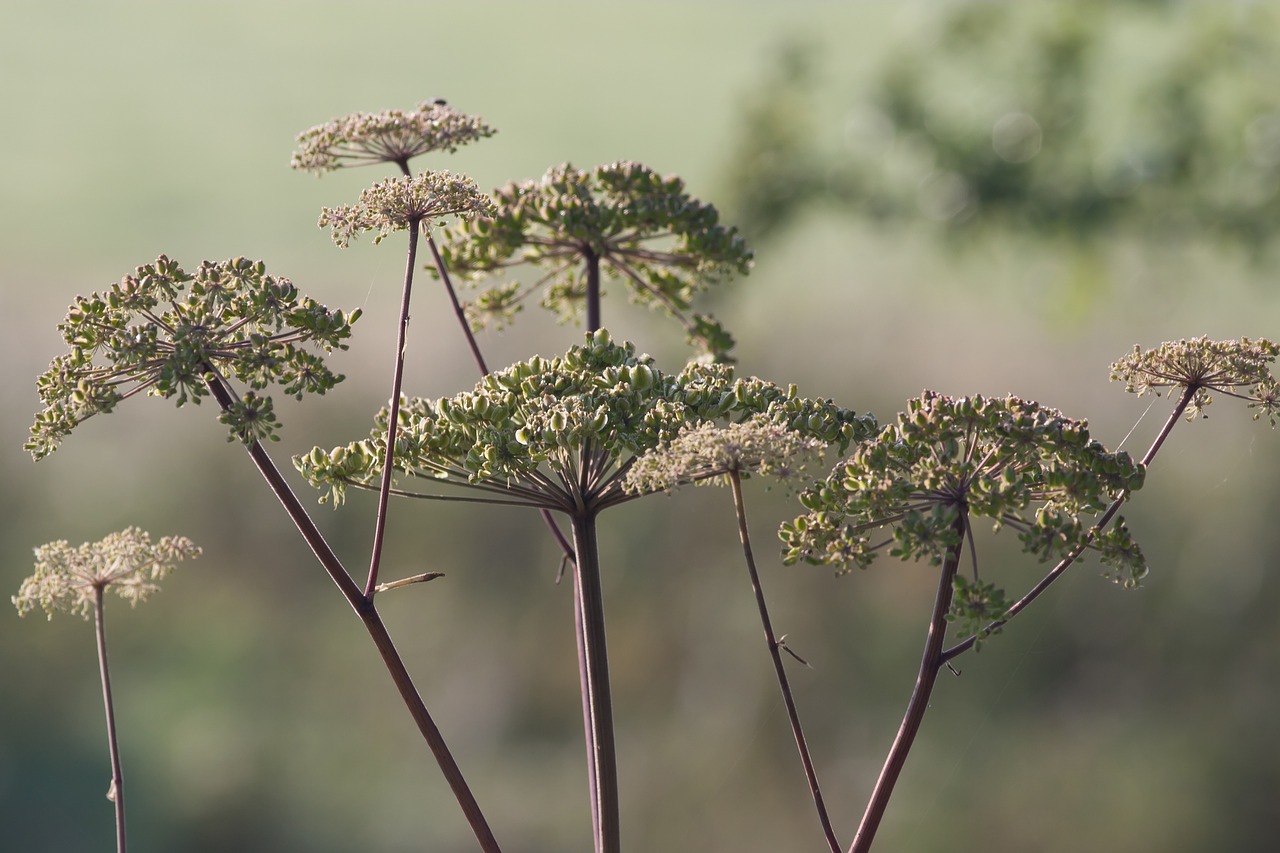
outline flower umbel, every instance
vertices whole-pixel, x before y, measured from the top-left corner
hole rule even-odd
[[[709,316],[689,313],[694,293],[726,277],[749,272],[753,257],[735,228],[721,226],[717,209],[689,196],[678,176],[661,176],[640,163],[619,162],[584,171],[563,164],[548,171],[541,179],[510,184],[494,193],[498,211],[491,217],[464,222],[449,233],[440,250],[449,269],[476,277],[523,263],[541,268],[543,275],[529,284],[500,284],[485,292],[471,307],[470,316],[477,325],[508,320],[530,294],[542,287],[542,304],[568,321],[580,315],[592,278],[602,273],[627,284],[633,301],[663,310],[681,322],[692,339],[712,354],[723,355],[732,347],[732,338]]]
[[[205,261],[191,274],[163,255],[156,262],[140,267],[105,293],[77,298],[59,329],[71,350],[55,359],[36,383],[44,408],[37,415],[26,447],[37,460],[52,453],[77,424],[97,413],[110,412],[117,403],[140,392],[177,400],[179,407],[189,400],[198,402],[209,393],[206,376],[230,374],[257,391],[275,383],[299,400],[306,393],[323,393],[343,379],[326,368],[322,358],[299,345],[310,342],[326,352],[343,348],[360,311],[333,311],[300,294],[288,279],[267,274],[263,263],[239,258],[221,262]],[[271,436],[277,427],[268,398],[255,398],[252,423],[225,418],[234,436],[246,441]]]
[[[1266,339],[1248,339],[1217,341],[1202,337],[1161,344],[1158,348],[1145,351],[1135,345],[1134,352],[1111,365],[1111,379],[1125,382],[1127,390],[1140,396],[1146,393],[1160,394],[1162,388],[1183,388],[1193,394],[1185,410],[1188,420],[1196,419],[1211,402],[1213,392],[1244,400],[1255,410],[1253,417],[1256,421],[1265,414],[1272,426],[1276,425],[1280,407],[1280,384],[1270,368],[1280,353],[1280,346]]]
[[[1057,411],[1018,398],[950,397],[927,391],[877,437],[863,443],[822,482],[808,490],[800,500],[811,511],[782,526],[786,561],[865,567],[884,549],[903,559],[925,558],[937,566],[957,540],[956,520],[962,517],[966,532],[975,516],[1017,530],[1024,550],[1043,560],[1056,559],[1087,547],[1099,550],[1103,562],[1128,585],[1133,585],[1147,572],[1144,558],[1122,523],[1098,536],[1083,516],[1103,512],[1120,494],[1140,489],[1146,470],[1124,452],[1110,453],[1090,437],[1086,423],[1066,418]],[[872,541],[876,530],[892,528],[889,538]]]
[[[55,611],[75,613],[88,620],[95,606],[95,595],[110,589],[134,606],[158,590],[158,581],[173,570],[177,562],[199,556],[201,549],[182,536],[164,537],[153,544],[149,534],[132,526],[122,531],[110,534],[100,541],[72,547],[65,541],[55,541],[35,549],[35,573],[24,580],[17,595],[11,599],[22,616],[40,606],[51,619]]]
[[[574,512],[587,505],[596,510],[632,499],[620,483],[638,457],[700,423],[765,416],[769,423],[842,448],[868,434],[875,422],[828,402],[800,398],[795,390],[753,378],[736,379],[728,365],[694,363],[678,374],[665,374],[630,344],[616,345],[602,329],[562,357],[531,359],[485,377],[473,391],[438,400],[409,399],[402,402],[395,458],[396,468],[429,486],[464,486],[491,495],[486,500]],[[293,461],[309,482],[341,501],[348,486],[375,489],[385,454],[385,409],[369,439],[329,451],[317,448]],[[407,496],[435,497],[439,494],[396,491]]]
[[[378,113],[357,112],[309,129],[297,136],[298,147],[291,157],[291,167],[319,174],[347,166],[367,165],[380,162],[398,164],[407,172],[407,163],[413,157],[433,151],[453,152],[462,145],[496,133],[479,118],[460,113],[441,100],[420,103],[413,111],[391,110]]]
[[[742,422],[720,426],[713,422],[704,422],[684,429],[677,437],[637,459],[628,473],[624,487],[634,493],[667,492],[687,483],[725,485],[727,481],[726,474],[736,471],[744,480],[754,473],[788,479],[799,476],[806,462],[818,457],[827,445],[823,441],[800,433],[766,414],[757,414]]]
[[[331,227],[333,240],[339,247],[346,248],[353,237],[364,231],[376,231],[375,244],[394,231],[405,230],[420,223],[428,227],[435,220],[452,214],[463,218],[492,215],[495,209],[491,200],[478,190],[471,178],[442,171],[426,171],[417,175],[387,179],[362,191],[358,204],[323,209],[319,222],[320,227]]]

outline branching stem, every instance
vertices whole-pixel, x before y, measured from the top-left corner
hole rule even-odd
[[[848,853],[868,853],[924,716],[940,669],[944,664],[942,652],[946,629],[946,618],[951,604],[954,580],[963,551],[967,528],[962,511],[953,526],[958,540],[948,549],[944,560],[917,679],[899,730],[884,764],[851,847]]]
[[[363,593],[327,542],[260,443],[254,439],[247,447],[250,457],[331,579],[358,616],[376,647],[391,678],[454,794],[484,853],[500,853],[500,848],[442,735],[426,707],[371,598]],[[234,400],[225,380],[206,364],[206,382],[223,411],[228,411]]]
[[[1002,627],[1029,605],[1061,576],[1082,554],[1085,548],[1079,548],[1066,556],[1047,573],[1044,578],[1008,609],[1002,617],[986,627],[986,633],[990,633]],[[1187,386],[1178,403],[1141,461],[1144,467],[1149,466],[1176,424],[1182,417],[1198,389],[1194,386]],[[1094,525],[1093,536],[1103,530],[1128,498],[1128,494],[1121,494],[1112,503]],[[967,638],[943,652],[941,662],[945,663],[971,649],[977,641],[977,635]]]

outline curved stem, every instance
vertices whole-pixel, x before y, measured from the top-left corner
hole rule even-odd
[[[403,376],[411,294],[418,242],[419,220],[410,222],[407,260],[399,318],[386,439],[386,446],[376,516],[374,537],[367,580],[364,591],[364,597],[372,598],[377,589],[380,560],[384,543],[389,500],[394,469],[394,456]]]
[[[574,567],[576,620],[581,626],[579,633],[581,671],[585,673],[584,712],[590,788],[593,796],[593,828],[596,853],[617,853],[620,849],[619,794],[604,616],[604,606],[600,579],[596,532],[596,517],[593,511],[585,510],[571,517],[576,557]]]
[[[953,594],[953,582],[963,551],[966,526],[962,511],[953,526],[958,539],[948,551],[944,560],[917,679],[901,724],[876,784],[849,853],[867,853],[870,849],[900,774],[926,712],[938,672],[943,665],[942,650],[945,638],[946,620]]]
[[[793,735],[797,746],[811,795],[817,810],[824,836],[832,853],[840,853],[841,849],[831,824],[821,792],[811,755],[808,748],[780,652],[780,644],[774,632],[752,551],[739,472],[731,469],[727,475],[731,485],[744,557],[755,596],[764,632]]]
[[[1009,608],[1001,618],[992,622],[984,631],[990,633],[1004,626],[1037,598],[1077,561],[1084,551],[1082,546],[1066,556],[1046,574],[1044,578]],[[1197,387],[1188,386],[1166,422],[1140,462],[1145,467],[1149,466],[1196,393]],[[1090,538],[1105,528],[1129,497],[1127,493],[1116,498],[1095,524]],[[945,663],[971,649],[977,641],[977,635],[967,638],[943,652],[941,662]]]
[[[357,585],[312,520],[260,443],[255,440],[246,447],[250,457],[331,579],[360,619],[374,643],[391,678],[454,794],[484,853],[500,853],[500,848],[442,735],[426,707],[373,602]],[[211,367],[206,365],[206,381],[213,395],[225,412],[234,400],[225,382]]]
[[[93,588],[94,598],[94,614],[97,644],[97,651],[103,694],[112,777],[108,798],[113,801],[115,813],[117,848],[117,853],[126,853],[125,795],[108,663],[105,629],[102,586],[96,584]]]

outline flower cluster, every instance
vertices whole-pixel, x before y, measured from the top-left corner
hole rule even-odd
[[[1005,526],[1016,529],[1025,550],[1042,560],[1058,559],[1088,547],[1098,550],[1105,565],[1130,586],[1146,574],[1145,560],[1122,522],[1100,533],[1083,516],[1102,512],[1118,496],[1141,488],[1146,470],[1125,452],[1111,453],[1089,437],[1087,424],[1020,398],[951,397],[927,391],[874,439],[864,442],[823,481],[806,491],[800,500],[811,511],[782,526],[786,561],[867,567],[884,547],[901,559],[924,558],[937,565],[960,538],[956,521],[967,534],[973,517],[992,519],[997,530]],[[873,542],[874,531],[893,528],[887,539]]]
[[[147,598],[158,589],[157,581],[172,571],[178,561],[198,557],[202,550],[183,536],[163,537],[153,545],[149,533],[131,527],[109,535],[99,542],[72,547],[65,541],[55,541],[35,549],[36,564],[34,574],[24,580],[17,595],[11,599],[22,616],[40,606],[51,619],[55,611],[77,613],[87,619],[94,609],[96,599],[108,587],[133,605]]]
[[[1185,411],[1189,420],[1201,414],[1211,402],[1213,392],[1246,400],[1256,420],[1265,414],[1273,427],[1280,412],[1280,384],[1270,368],[1280,353],[1280,346],[1266,339],[1217,341],[1202,337],[1161,344],[1158,348],[1145,351],[1135,345],[1134,352],[1111,365],[1111,379],[1125,382],[1127,391],[1142,395],[1146,393],[1160,394],[1163,388],[1181,388],[1193,393]]]
[[[947,621],[953,623],[961,636],[974,637],[974,649],[979,651],[984,640],[993,633],[998,633],[1011,605],[1004,591],[993,583],[976,579],[971,580],[962,574],[956,574],[953,579],[953,594],[950,608],[946,617]]]
[[[759,414],[778,427],[843,448],[869,434],[875,422],[829,402],[801,398],[796,391],[755,378],[737,379],[728,365],[694,363],[678,374],[665,374],[630,344],[618,345],[601,329],[561,358],[536,357],[485,377],[469,392],[437,400],[411,399],[402,402],[395,452],[396,469],[429,484],[467,486],[489,493],[491,502],[520,504],[568,511],[595,510],[633,498],[621,488],[623,478],[639,456],[677,438],[685,429],[707,421],[742,420]],[[376,488],[385,456],[386,409],[368,439],[329,451],[317,448],[293,462],[311,484],[328,492],[324,499],[342,500],[347,487]],[[396,489],[396,493],[430,497],[437,496]]]
[[[635,493],[668,492],[683,484],[725,484],[725,475],[733,471],[745,479],[754,473],[789,479],[799,476],[806,462],[818,457],[826,446],[825,442],[797,431],[765,414],[757,414],[742,422],[722,426],[712,422],[702,422],[686,428],[675,438],[641,457],[632,466],[623,485],[627,490]]]
[[[492,319],[500,324],[517,311],[530,292],[543,288],[542,304],[569,320],[580,312],[593,269],[625,282],[636,302],[668,312],[682,322],[691,338],[712,354],[723,355],[732,345],[732,339],[711,317],[689,314],[694,293],[721,279],[749,271],[753,257],[736,229],[720,225],[717,209],[689,196],[680,178],[661,175],[635,162],[619,162],[586,171],[563,165],[550,169],[541,179],[510,184],[494,193],[498,210],[492,217],[465,222],[449,233],[440,251],[450,269],[475,277],[511,266],[530,263],[545,272],[532,284],[508,283],[494,286],[469,307],[478,326]]]
[[[342,349],[360,312],[333,311],[300,294],[288,279],[267,274],[264,264],[239,258],[221,262],[204,261],[194,273],[185,272],[177,263],[162,255],[156,262],[138,268],[104,293],[77,298],[59,329],[70,351],[56,358],[36,382],[44,408],[36,417],[26,448],[38,459],[51,454],[76,425],[97,413],[110,412],[119,401],[141,392],[177,400],[178,406],[210,394],[207,377],[230,374],[257,391],[275,383],[300,400],[304,393],[324,393],[343,378],[329,370],[321,357],[300,346],[307,342],[327,351]],[[252,393],[239,402],[241,416],[223,414],[235,437],[245,441],[273,436],[277,426],[269,399]]]
[[[387,179],[363,190],[357,204],[323,209],[318,226],[330,228],[333,240],[339,247],[346,248],[353,237],[364,231],[376,231],[375,244],[393,232],[423,225],[429,227],[433,221],[449,215],[456,215],[463,218],[492,215],[495,211],[492,201],[479,190],[470,178],[445,171],[427,171],[417,175]]]
[[[442,100],[421,103],[412,111],[393,110],[377,113],[357,112],[309,129],[297,136],[298,147],[291,157],[291,167],[319,174],[343,167],[383,162],[399,164],[406,172],[408,161],[415,156],[434,151],[454,152],[461,145],[494,135],[495,131],[478,118],[469,116],[450,107]]]

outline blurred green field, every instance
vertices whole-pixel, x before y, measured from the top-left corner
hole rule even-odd
[[[789,38],[821,55],[820,106],[836,146],[876,59],[901,39],[926,39],[945,3],[793,2],[162,3],[11,4],[0,32],[0,308],[3,398],[0,436],[0,587],[15,592],[41,542],[94,540],[125,525],[190,536],[206,550],[137,613],[116,606],[107,618],[136,850],[468,851],[475,843],[360,630],[209,408],[139,400],[85,426],[38,466],[20,449],[37,404],[33,379],[61,349],[54,327],[74,294],[104,287],[163,252],[193,267],[202,258],[253,256],[327,303],[365,309],[352,350],[335,361],[351,378],[325,399],[286,407],[277,457],[362,436],[382,400],[403,259],[395,239],[338,251],[314,224],[321,206],[349,202],[379,174],[361,169],[316,180],[287,169],[294,134],[344,112],[404,107],[438,95],[498,127],[498,136],[430,166],[471,173],[483,188],[542,173],[549,165],[635,159],[683,177],[706,200],[720,196],[743,105]],[[1126,593],[1083,564],[940,687],[881,833],[883,851],[1271,851],[1280,823],[1280,526],[1280,436],[1223,399],[1205,421],[1177,431],[1128,517],[1154,568],[1143,590]],[[888,418],[920,390],[1029,396],[1090,421],[1101,441],[1140,452],[1168,411],[1107,384],[1107,366],[1132,347],[1195,335],[1280,337],[1280,298],[1273,264],[1206,241],[1157,246],[1126,236],[1087,256],[1050,244],[1009,239],[955,254],[922,228],[877,227],[817,210],[759,252],[755,272],[709,300],[739,341],[740,369]],[[630,505],[601,520],[627,849],[640,851],[790,851],[822,848],[761,640],[726,493],[702,489]],[[536,518],[513,512],[393,506],[389,560],[404,573],[443,569],[449,578],[386,598],[386,619],[505,849],[519,853],[578,851],[590,846],[569,589],[553,584],[559,558]],[[910,691],[935,578],[927,568],[884,564],[851,578],[775,562],[764,571],[776,625],[815,668],[792,675],[838,833],[850,838]],[[0,849],[38,853],[106,849],[112,836],[107,759],[91,627],[71,619],[19,618],[0,614]],[[451,394],[475,381],[439,292],[418,289],[406,386],[415,395]],[[510,332],[483,340],[492,364],[566,349],[579,335],[529,311]],[[646,313],[610,302],[611,328],[674,368],[686,357],[678,334]],[[355,498],[342,511],[315,510],[339,552],[359,566],[372,532],[372,501]],[[795,509],[782,493],[751,490],[758,553],[772,556],[772,529]],[[996,570],[1016,590],[1039,578],[1036,567],[1010,560]],[[1167,23],[1185,26],[1183,4],[1172,5]]]

